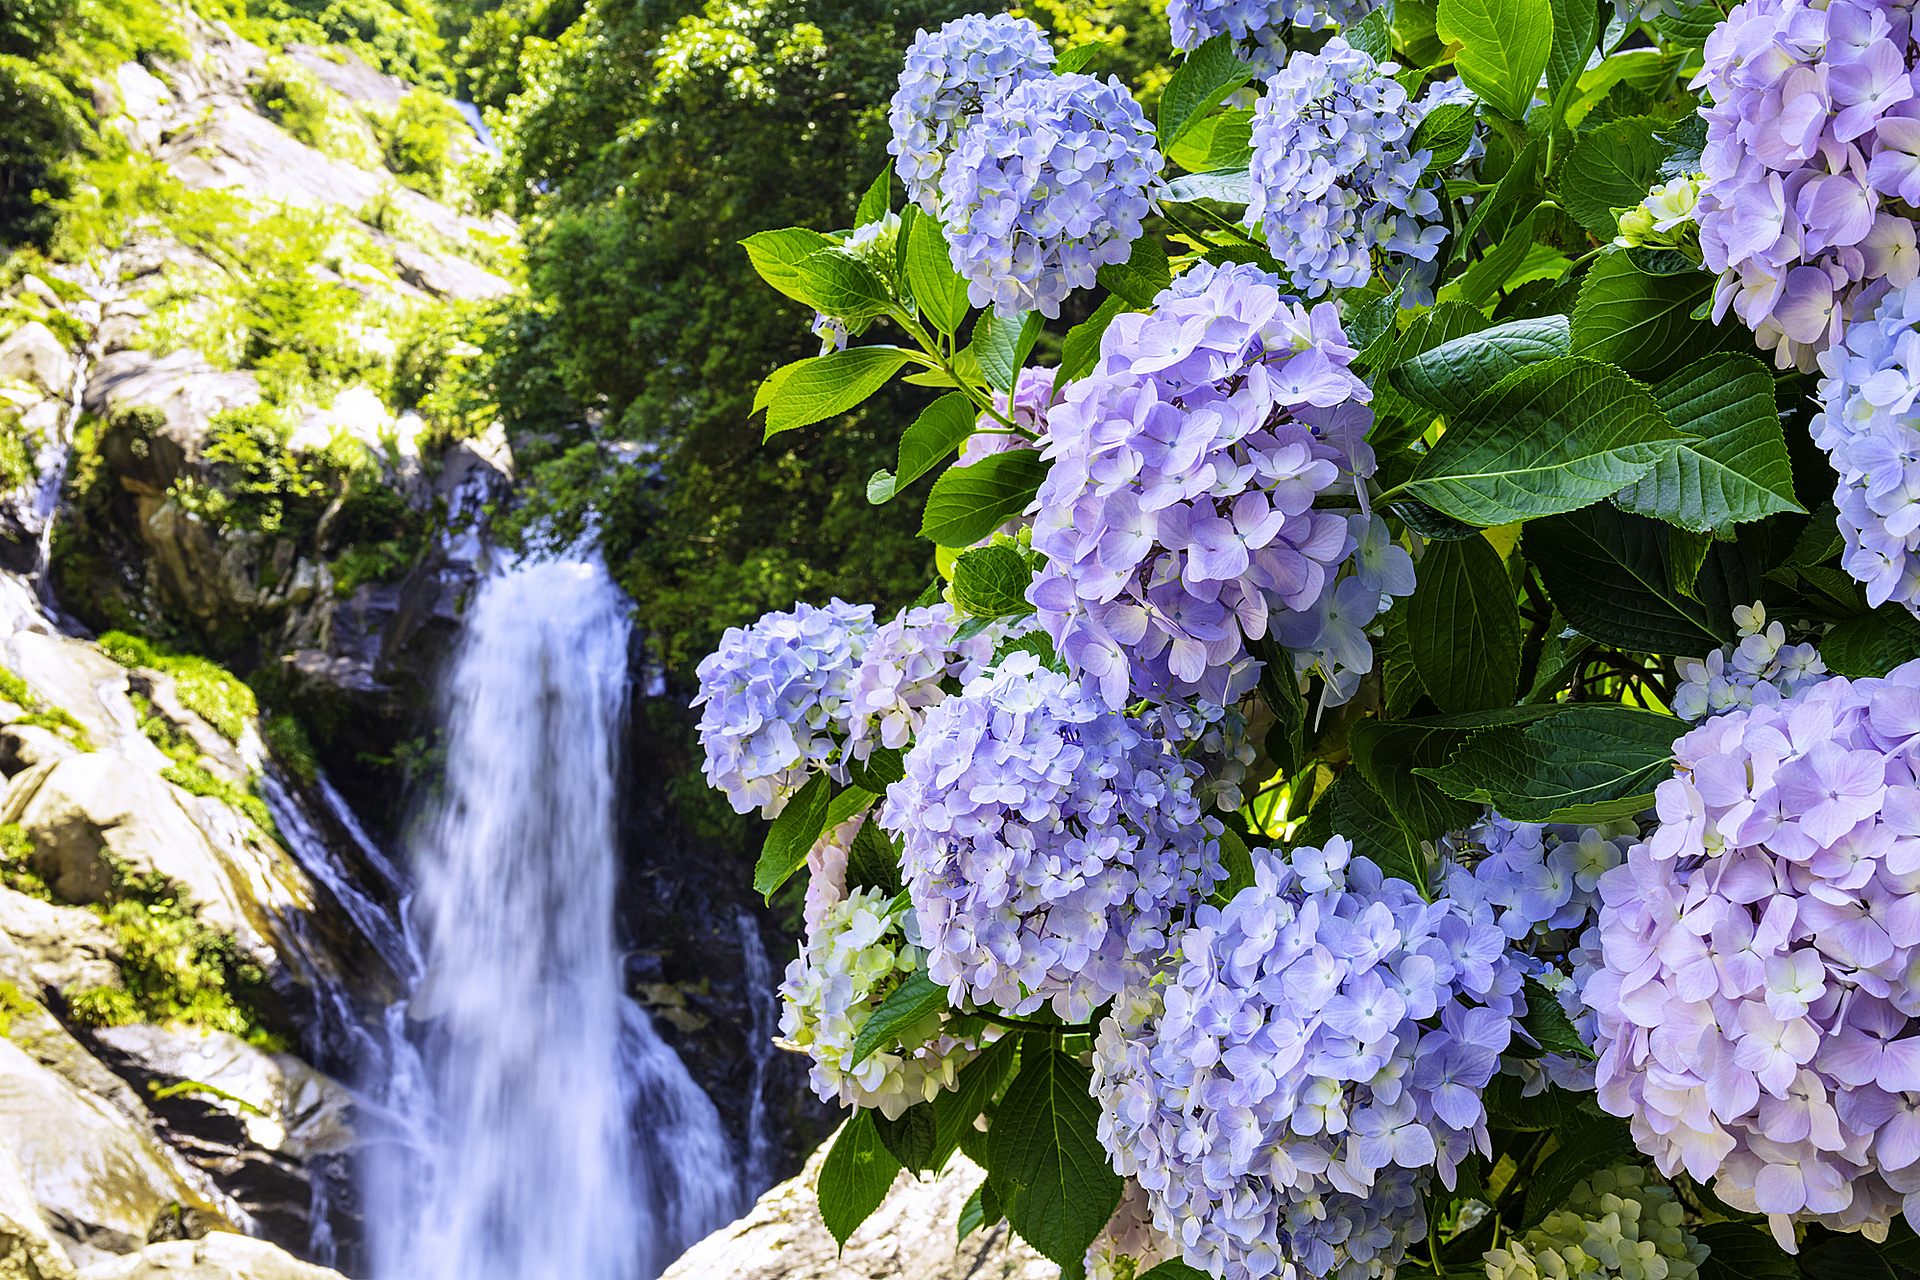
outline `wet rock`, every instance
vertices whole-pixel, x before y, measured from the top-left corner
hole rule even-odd
[[[809,1161],[801,1174],[766,1193],[746,1216],[701,1241],[668,1268],[660,1280],[709,1280],[722,1276],[738,1280],[987,1280],[1054,1280],[1060,1270],[1010,1234],[1005,1223],[976,1232],[956,1248],[956,1227],[962,1207],[985,1175],[977,1166],[958,1153],[940,1178],[921,1181],[902,1171],[884,1203],[848,1240],[842,1251],[820,1218],[815,1185],[828,1148],[824,1146]]]
[[[272,1243],[218,1230],[196,1240],[175,1241],[151,1245],[130,1256],[100,1262],[79,1271],[79,1280],[346,1280],[339,1272],[301,1262]]]
[[[31,321],[17,330],[0,345],[0,382],[17,379],[30,384],[49,394],[64,394],[73,378],[73,364],[66,347],[46,326],[36,321]]]

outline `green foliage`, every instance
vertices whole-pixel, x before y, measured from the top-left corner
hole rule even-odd
[[[112,630],[98,637],[101,650],[124,667],[156,669],[172,677],[181,703],[229,738],[238,741],[259,709],[252,688],[217,664],[197,655],[175,653],[138,636]]]
[[[262,733],[276,761],[301,782],[311,785],[318,777],[319,765],[317,756],[308,734],[301,721],[289,713],[282,712],[266,718],[262,724]]]
[[[208,472],[207,480],[183,479],[169,495],[183,508],[216,525],[276,535],[283,531],[290,506],[304,505],[325,492],[325,485],[313,476],[287,445],[293,431],[279,411],[269,405],[258,404],[221,411],[210,418],[208,440],[202,456]]]
[[[63,708],[54,707],[43,711],[31,712],[16,719],[13,723],[24,724],[44,728],[56,733],[84,752],[90,752],[95,749],[85,728],[72,714]]]
[[[161,771],[162,777],[194,795],[213,798],[242,813],[262,830],[278,838],[278,828],[263,800],[248,791],[213,774],[200,764],[188,762],[177,762]]]
[[[1112,1172],[1096,1134],[1099,1110],[1090,1094],[1091,1072],[1058,1048],[1029,1045],[1023,1049],[1021,1071],[1004,1094],[990,1134],[992,1157],[988,1176],[1014,1230],[1043,1254],[1066,1267],[1074,1265],[1107,1222],[1122,1194],[1122,1179]]]
[[[261,111],[295,138],[334,158],[366,169],[380,162],[380,151],[365,119],[339,96],[326,89],[311,71],[287,58],[271,59],[250,91]]]
[[[431,91],[415,90],[404,95],[396,106],[373,116],[380,156],[388,170],[406,185],[434,199],[446,202],[460,194],[458,167],[473,131],[448,99]]]
[[[437,14],[427,0],[254,0],[202,0],[201,6],[208,16],[230,20],[242,36],[263,44],[345,45],[375,68],[432,87],[446,89],[446,68],[442,60]]]
[[[31,861],[35,848],[34,842],[23,826],[17,823],[0,824],[0,886],[43,901],[52,901],[52,894],[44,879],[33,866]]]
[[[841,1246],[882,1201],[902,1166],[882,1142],[875,1125],[875,1111],[859,1110],[843,1126],[820,1172],[817,1190],[822,1220]]]

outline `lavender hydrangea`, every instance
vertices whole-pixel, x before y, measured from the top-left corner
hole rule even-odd
[[[1180,1257],[1180,1246],[1153,1228],[1152,1200],[1135,1179],[1125,1179],[1120,1201],[1107,1225],[1088,1247],[1084,1257],[1084,1267],[1088,1280],[1130,1280],[1147,1274],[1161,1262]]]
[[[1002,95],[1027,78],[1047,75],[1057,56],[1043,31],[1029,20],[998,12],[990,17],[974,13],[947,23],[932,35],[921,29],[909,47],[888,112],[892,136],[888,146],[910,199],[928,213],[939,217],[940,174],[963,128],[979,115],[985,102]]]
[[[1813,643],[1789,645],[1781,622],[1767,623],[1764,603],[1757,602],[1751,606],[1736,606],[1732,612],[1740,640],[1713,652],[1703,661],[1683,660],[1678,663],[1681,682],[1674,695],[1672,709],[1676,716],[1689,721],[1741,707],[1775,704],[1827,678],[1826,667]]]
[[[1245,215],[1246,225],[1262,227],[1271,250],[1309,297],[1370,282],[1378,259],[1395,279],[1407,273],[1409,263],[1433,263],[1447,233],[1432,183],[1423,182],[1432,151],[1411,147],[1424,112],[1412,108],[1395,63],[1380,64],[1336,36],[1318,54],[1296,53],[1269,79],[1253,113],[1252,193]]]
[[[1117,1173],[1137,1180],[1152,1202],[1155,1229],[1182,1244],[1186,1263],[1227,1279],[1379,1276],[1425,1231],[1422,1191],[1435,1174],[1450,1187],[1460,1160],[1489,1144],[1482,1094],[1510,1040],[1523,982],[1496,922],[1470,919],[1445,898],[1429,904],[1412,884],[1388,878],[1337,836],[1322,849],[1298,848],[1286,857],[1254,850],[1254,881],[1223,907],[1202,906],[1156,973],[1117,1001],[1094,1043],[1094,1092],[1101,1105],[1099,1135]]]
[[[1236,53],[1258,74],[1270,74],[1286,57],[1285,39],[1290,26],[1309,31],[1356,23],[1378,6],[1377,0],[1171,0],[1166,7],[1174,48],[1188,52],[1216,35],[1227,34],[1233,38]]]
[[[1077,73],[1028,79],[985,101],[977,118],[961,131],[939,181],[952,267],[968,281],[970,303],[1010,316],[1037,308],[1049,318],[1057,317],[1061,300],[1074,288],[1092,287],[1099,267],[1126,261],[1149,208],[1147,190],[1165,163],[1154,143],[1154,129],[1122,82]]]
[[[1318,671],[1325,682],[1321,700],[1324,706],[1343,705],[1358,692],[1359,682],[1373,668],[1373,647],[1369,629],[1394,598],[1411,595],[1417,581],[1411,554],[1394,541],[1385,520],[1376,514],[1347,516],[1352,553],[1341,576],[1327,578],[1318,598],[1306,609],[1282,612],[1273,623],[1274,634],[1291,656],[1296,678]]]
[[[1219,861],[1220,820],[1202,816],[1190,765],[1145,722],[1110,710],[1075,680],[1040,666],[1034,654],[1019,650],[931,712],[905,762],[905,778],[890,787],[878,821],[903,841],[903,867],[933,981],[945,985],[956,1008],[969,1000],[1025,1014],[1050,1001],[1058,1016],[1077,1023],[1126,986],[1142,958],[1159,952],[1170,929],[1224,874]]]
[[[964,640],[955,640],[961,622],[949,603],[904,610],[873,634],[847,690],[848,754],[859,760],[869,759],[875,746],[899,750],[909,745],[931,707],[948,697],[944,684],[950,680],[964,684],[980,674],[991,660],[995,646],[1009,635],[1009,624],[999,623]]]
[[[1104,333],[1100,361],[1050,412],[1046,455],[1054,461],[1034,504],[1033,546],[1049,559],[1028,594],[1068,669],[1096,684],[1110,707],[1143,695],[1229,704],[1250,688],[1257,672],[1244,640],[1266,634],[1271,611],[1311,609],[1356,542],[1343,515],[1314,509],[1314,498],[1373,470],[1364,435],[1371,423],[1370,391],[1347,367],[1353,355],[1331,303],[1309,310],[1283,298],[1273,278],[1237,268],[1215,272],[1204,289],[1188,297],[1165,295],[1151,313],[1120,314]]]
[[[1777,365],[1812,372],[1817,354],[1837,339],[1844,324],[1869,312],[1887,287],[1906,288],[1920,273],[1914,225],[1899,209],[1920,199],[1920,104],[1908,66],[1912,51],[1909,7],[1879,0],[1835,0],[1819,7],[1807,0],[1751,0],[1735,8],[1706,42],[1704,67],[1692,83],[1712,100],[1699,110],[1708,126],[1697,215],[1705,264],[1720,275],[1713,314],[1717,323],[1730,308],[1775,355]]]
[[[1920,283],[1888,293],[1869,316],[1860,317],[1845,327],[1844,343],[1820,354],[1822,410],[1810,424],[1815,441],[1827,452],[1838,478],[1834,496],[1845,549],[1843,565],[1865,587],[1869,603],[1876,607],[1892,599],[1920,617],[1920,489],[1920,408],[1914,402],[1920,390]]]
[[[1651,1178],[1639,1165],[1626,1164],[1600,1170],[1575,1186],[1565,1204],[1524,1235],[1484,1254],[1488,1280],[1564,1280],[1568,1277],[1591,1276],[1598,1280],[1692,1280],[1709,1251],[1684,1225],[1685,1208],[1669,1186]]]
[[[997,391],[994,397],[995,407],[1013,421],[1016,426],[1042,439],[1046,435],[1048,415],[1054,396],[1057,367],[1028,367],[1021,369],[1012,397]],[[1036,442],[1005,430],[1000,422],[983,413],[976,422],[977,430],[962,447],[957,465],[966,466],[993,454],[1017,448],[1037,447]]]
[[[759,808],[766,817],[774,817],[813,770],[839,774],[844,767],[836,734],[845,735],[851,679],[875,632],[872,605],[854,606],[836,598],[823,608],[800,603],[790,612],[769,612],[748,628],[727,628],[716,651],[697,666],[698,692],[691,705],[703,708],[697,731],[704,754],[703,774],[740,814]]]
[[[1657,788],[1658,829],[1599,881],[1603,902],[1598,924],[1604,967],[1586,982],[1583,998],[1598,1013],[1598,1097],[1603,1109],[1630,1119],[1635,1141],[1667,1175],[1682,1167],[1734,1207],[1769,1214],[1783,1247],[1792,1248],[1792,1220],[1809,1218],[1842,1230],[1885,1225],[1899,1211],[1920,1220],[1920,991],[1920,790],[1913,750],[1920,742],[1920,663],[1909,663],[1882,679],[1829,679],[1773,704],[1734,709],[1707,719],[1674,744],[1675,775]]]

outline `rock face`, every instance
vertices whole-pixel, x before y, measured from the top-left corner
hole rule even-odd
[[[214,1232],[198,1240],[166,1242],[149,1246],[135,1254],[98,1263],[78,1272],[78,1280],[346,1280],[338,1271],[303,1263],[267,1242],[225,1232]]]
[[[978,1231],[956,1246],[956,1227],[962,1208],[985,1174],[958,1153],[939,1179],[921,1181],[902,1171],[882,1206],[839,1248],[820,1217],[815,1187],[828,1148],[824,1146],[809,1161],[801,1174],[766,1193],[745,1217],[702,1240],[668,1268],[661,1280],[966,1280],[1056,1280],[1060,1269],[1011,1236],[1004,1223]]]

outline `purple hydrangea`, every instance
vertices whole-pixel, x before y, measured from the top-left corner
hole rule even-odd
[[[1598,1101],[1608,1112],[1630,1118],[1636,1143],[1669,1175],[1682,1167],[1734,1207],[1769,1214],[1781,1243],[1791,1249],[1793,1220],[1817,1220],[1838,1229],[1884,1226],[1900,1211],[1920,1220],[1920,985],[1920,790],[1913,753],[1920,740],[1920,663],[1909,663],[1881,679],[1832,678],[1774,704],[1733,710],[1708,718],[1674,744],[1675,775],[1657,788],[1658,828],[1600,881],[1603,906],[1597,922],[1604,966],[1587,981],[1582,997],[1597,1013]]]
[[[1891,599],[1920,616],[1920,407],[1914,404],[1920,378],[1920,283],[1887,293],[1874,310],[1846,325],[1842,343],[1820,354],[1822,410],[1810,424],[1815,440],[1827,452],[1838,476],[1834,497],[1845,548],[1844,568],[1865,586],[1868,601],[1876,607]]]
[[[1920,101],[1915,98],[1909,8],[1867,0],[1835,0],[1821,7],[1803,0],[1747,0],[1713,31],[1694,88],[1705,88],[1711,103],[1700,108],[1709,136],[1701,160],[1705,176],[1697,209],[1705,264],[1720,275],[1713,318],[1733,310],[1783,368],[1795,365],[1807,372],[1848,321],[1868,314],[1886,287],[1905,288],[1920,272],[1914,225],[1896,206],[1920,200]]]
[[[1111,708],[1141,695],[1229,704],[1250,688],[1257,672],[1243,639],[1265,635],[1271,610],[1310,610],[1356,545],[1344,515],[1314,509],[1314,498],[1371,471],[1369,390],[1347,367],[1353,355],[1330,302],[1309,310],[1282,298],[1273,278],[1237,268],[1215,272],[1204,289],[1186,298],[1165,294],[1152,312],[1119,315],[1104,333],[1100,362],[1050,410],[1046,454],[1053,463],[1037,494],[1032,545],[1049,559],[1028,594],[1068,669],[1096,684]]]
[[[931,712],[905,762],[905,778],[890,787],[878,821],[904,841],[903,865],[932,979],[946,987],[956,1007],[969,1000],[1025,1014],[1048,1002],[1063,1019],[1080,1022],[1127,986],[1141,960],[1163,948],[1169,930],[1224,874],[1219,862],[1220,820],[1202,816],[1191,767],[1148,723],[1110,710],[1075,680],[1039,666],[1033,653],[1015,652]]]
[[[1704,661],[1681,660],[1678,665],[1681,682],[1674,695],[1672,709],[1677,717],[1690,721],[1736,708],[1775,704],[1828,677],[1826,667],[1813,643],[1789,645],[1781,622],[1767,623],[1764,604],[1757,602],[1751,606],[1736,606],[1732,611],[1740,639],[1736,643],[1711,652]]]
[[[769,612],[748,628],[727,628],[716,651],[702,660],[697,669],[698,692],[691,705],[703,708],[696,730],[705,756],[702,770],[711,786],[725,794],[736,813],[759,808],[765,817],[774,817],[813,770],[825,770],[844,780],[840,740],[846,733],[852,677],[876,630],[871,605],[854,606],[836,598],[822,609],[801,602],[790,612]]]
[[[1098,267],[1126,261],[1149,208],[1148,189],[1164,165],[1150,124],[1119,79],[1070,74],[1029,79],[986,101],[975,120],[962,131],[941,176],[941,205],[954,269],[968,281],[970,303],[1009,315],[1036,309],[1052,319],[1070,290],[1094,285]]]
[[[1027,78],[1046,75],[1057,57],[1043,30],[1029,20],[998,12],[990,17],[974,13],[947,23],[934,35],[920,29],[909,49],[888,111],[892,137],[888,145],[910,200],[939,217],[940,174],[946,158],[953,150],[961,130],[979,115],[985,102],[1004,93]]]
[[[1348,532],[1353,551],[1345,564],[1351,571],[1327,579],[1318,598],[1307,609],[1283,611],[1272,623],[1275,636],[1291,655],[1296,678],[1318,671],[1325,683],[1321,698],[1323,706],[1343,705],[1357,693],[1360,681],[1373,667],[1372,639],[1368,630],[1395,597],[1411,595],[1416,585],[1411,553],[1394,541],[1385,520],[1376,514],[1347,516]]]
[[[1252,195],[1245,214],[1246,225],[1262,227],[1272,252],[1310,297],[1369,283],[1379,258],[1396,279],[1407,273],[1407,263],[1433,263],[1447,233],[1432,183],[1423,183],[1431,150],[1412,150],[1413,137],[1425,113],[1411,107],[1406,91],[1394,78],[1398,65],[1379,63],[1336,36],[1317,54],[1295,53],[1268,82],[1253,115]]]
[[[944,604],[906,609],[872,635],[847,690],[847,751],[856,759],[867,760],[875,746],[896,749],[908,747],[930,708],[948,697],[942,683],[952,679],[963,684],[981,673],[991,660],[995,645],[1008,636],[1008,625],[998,624],[962,641],[954,640],[960,624],[951,605]]]
[[[1021,428],[1041,438],[1046,435],[1048,413],[1054,397],[1057,367],[1028,367],[1020,371],[1011,402],[1005,393],[995,392],[994,406]],[[976,424],[977,430],[963,445],[956,465],[967,466],[992,454],[1018,448],[1038,447],[1036,443],[1004,429],[1001,423],[982,413]]]
[[[1167,7],[1173,46],[1180,50],[1192,50],[1215,35],[1228,34],[1234,39],[1236,53],[1258,74],[1270,74],[1285,58],[1288,29],[1295,26],[1308,31],[1356,23],[1378,6],[1377,0],[1170,0]]]
[[[1446,899],[1429,904],[1412,884],[1388,878],[1337,836],[1323,848],[1253,852],[1254,882],[1223,907],[1203,905],[1154,975],[1118,1000],[1095,1041],[1094,1092],[1102,1107],[1099,1134],[1117,1172],[1137,1180],[1152,1201],[1155,1229],[1182,1244],[1186,1263],[1227,1279],[1378,1276],[1426,1229],[1421,1193],[1433,1175],[1451,1187],[1458,1164],[1474,1149],[1490,1149],[1482,1094],[1509,1044],[1523,982],[1498,923],[1470,919]]]

